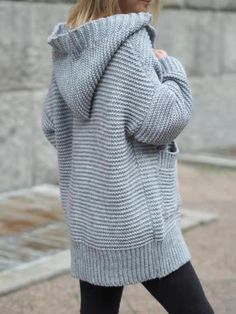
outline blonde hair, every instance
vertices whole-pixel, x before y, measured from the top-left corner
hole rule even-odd
[[[97,18],[109,16],[120,12],[119,5],[119,0],[79,0],[69,11],[69,15],[66,24],[68,28],[72,28],[77,27],[87,22]],[[152,12],[154,17],[153,22],[156,22],[158,16],[160,12],[160,0],[153,0],[154,2],[152,6]]]

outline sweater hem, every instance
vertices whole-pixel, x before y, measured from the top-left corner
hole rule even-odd
[[[84,242],[76,242],[71,239],[71,268],[70,272],[72,277],[77,278],[95,285],[106,286],[122,286],[145,281],[156,278],[161,278],[176,270],[191,259],[191,253],[184,239],[180,225],[176,222],[161,242],[155,239],[140,247],[121,250],[111,250],[105,249],[103,250],[87,246]]]

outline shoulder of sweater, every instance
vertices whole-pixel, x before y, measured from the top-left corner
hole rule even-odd
[[[153,46],[152,48],[152,43],[150,37],[150,36],[145,26],[141,28],[141,29],[134,33],[129,37],[129,41],[128,41],[132,47],[133,51],[134,52],[136,56],[143,65],[144,66],[152,66],[154,61],[156,57],[155,54]]]
[[[142,72],[147,78],[147,79],[151,85],[159,84],[163,79],[162,67],[156,56],[149,33],[146,27],[144,26],[136,32],[129,37],[128,44],[132,50],[132,53],[136,60],[139,68],[139,72]]]

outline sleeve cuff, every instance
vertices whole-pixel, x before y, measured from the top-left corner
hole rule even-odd
[[[169,56],[169,55],[159,59],[159,63],[160,62],[162,66],[163,72],[164,75],[169,73],[172,72],[181,72],[185,74],[186,77],[186,73],[184,68],[180,61],[175,57],[173,56]]]

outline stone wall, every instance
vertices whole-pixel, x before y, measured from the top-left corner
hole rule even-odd
[[[42,102],[46,94],[50,79],[51,67],[51,50],[47,43],[47,38],[53,27],[58,21],[64,21],[72,4],[52,0],[47,2],[37,1],[0,1],[0,74],[0,137],[1,146],[0,155],[0,171],[1,175],[0,186],[0,191],[24,187],[44,182],[53,183],[58,182],[56,155],[55,151],[46,141],[40,128],[40,117]],[[236,39],[235,35],[236,23],[236,0],[166,0],[163,4],[161,14],[156,25],[157,35],[156,48],[165,49],[169,54],[177,57],[184,64],[193,91],[194,99],[194,109],[192,121],[178,138],[179,145],[182,152],[196,152],[235,145],[235,120],[236,108],[235,104],[236,62]]]

